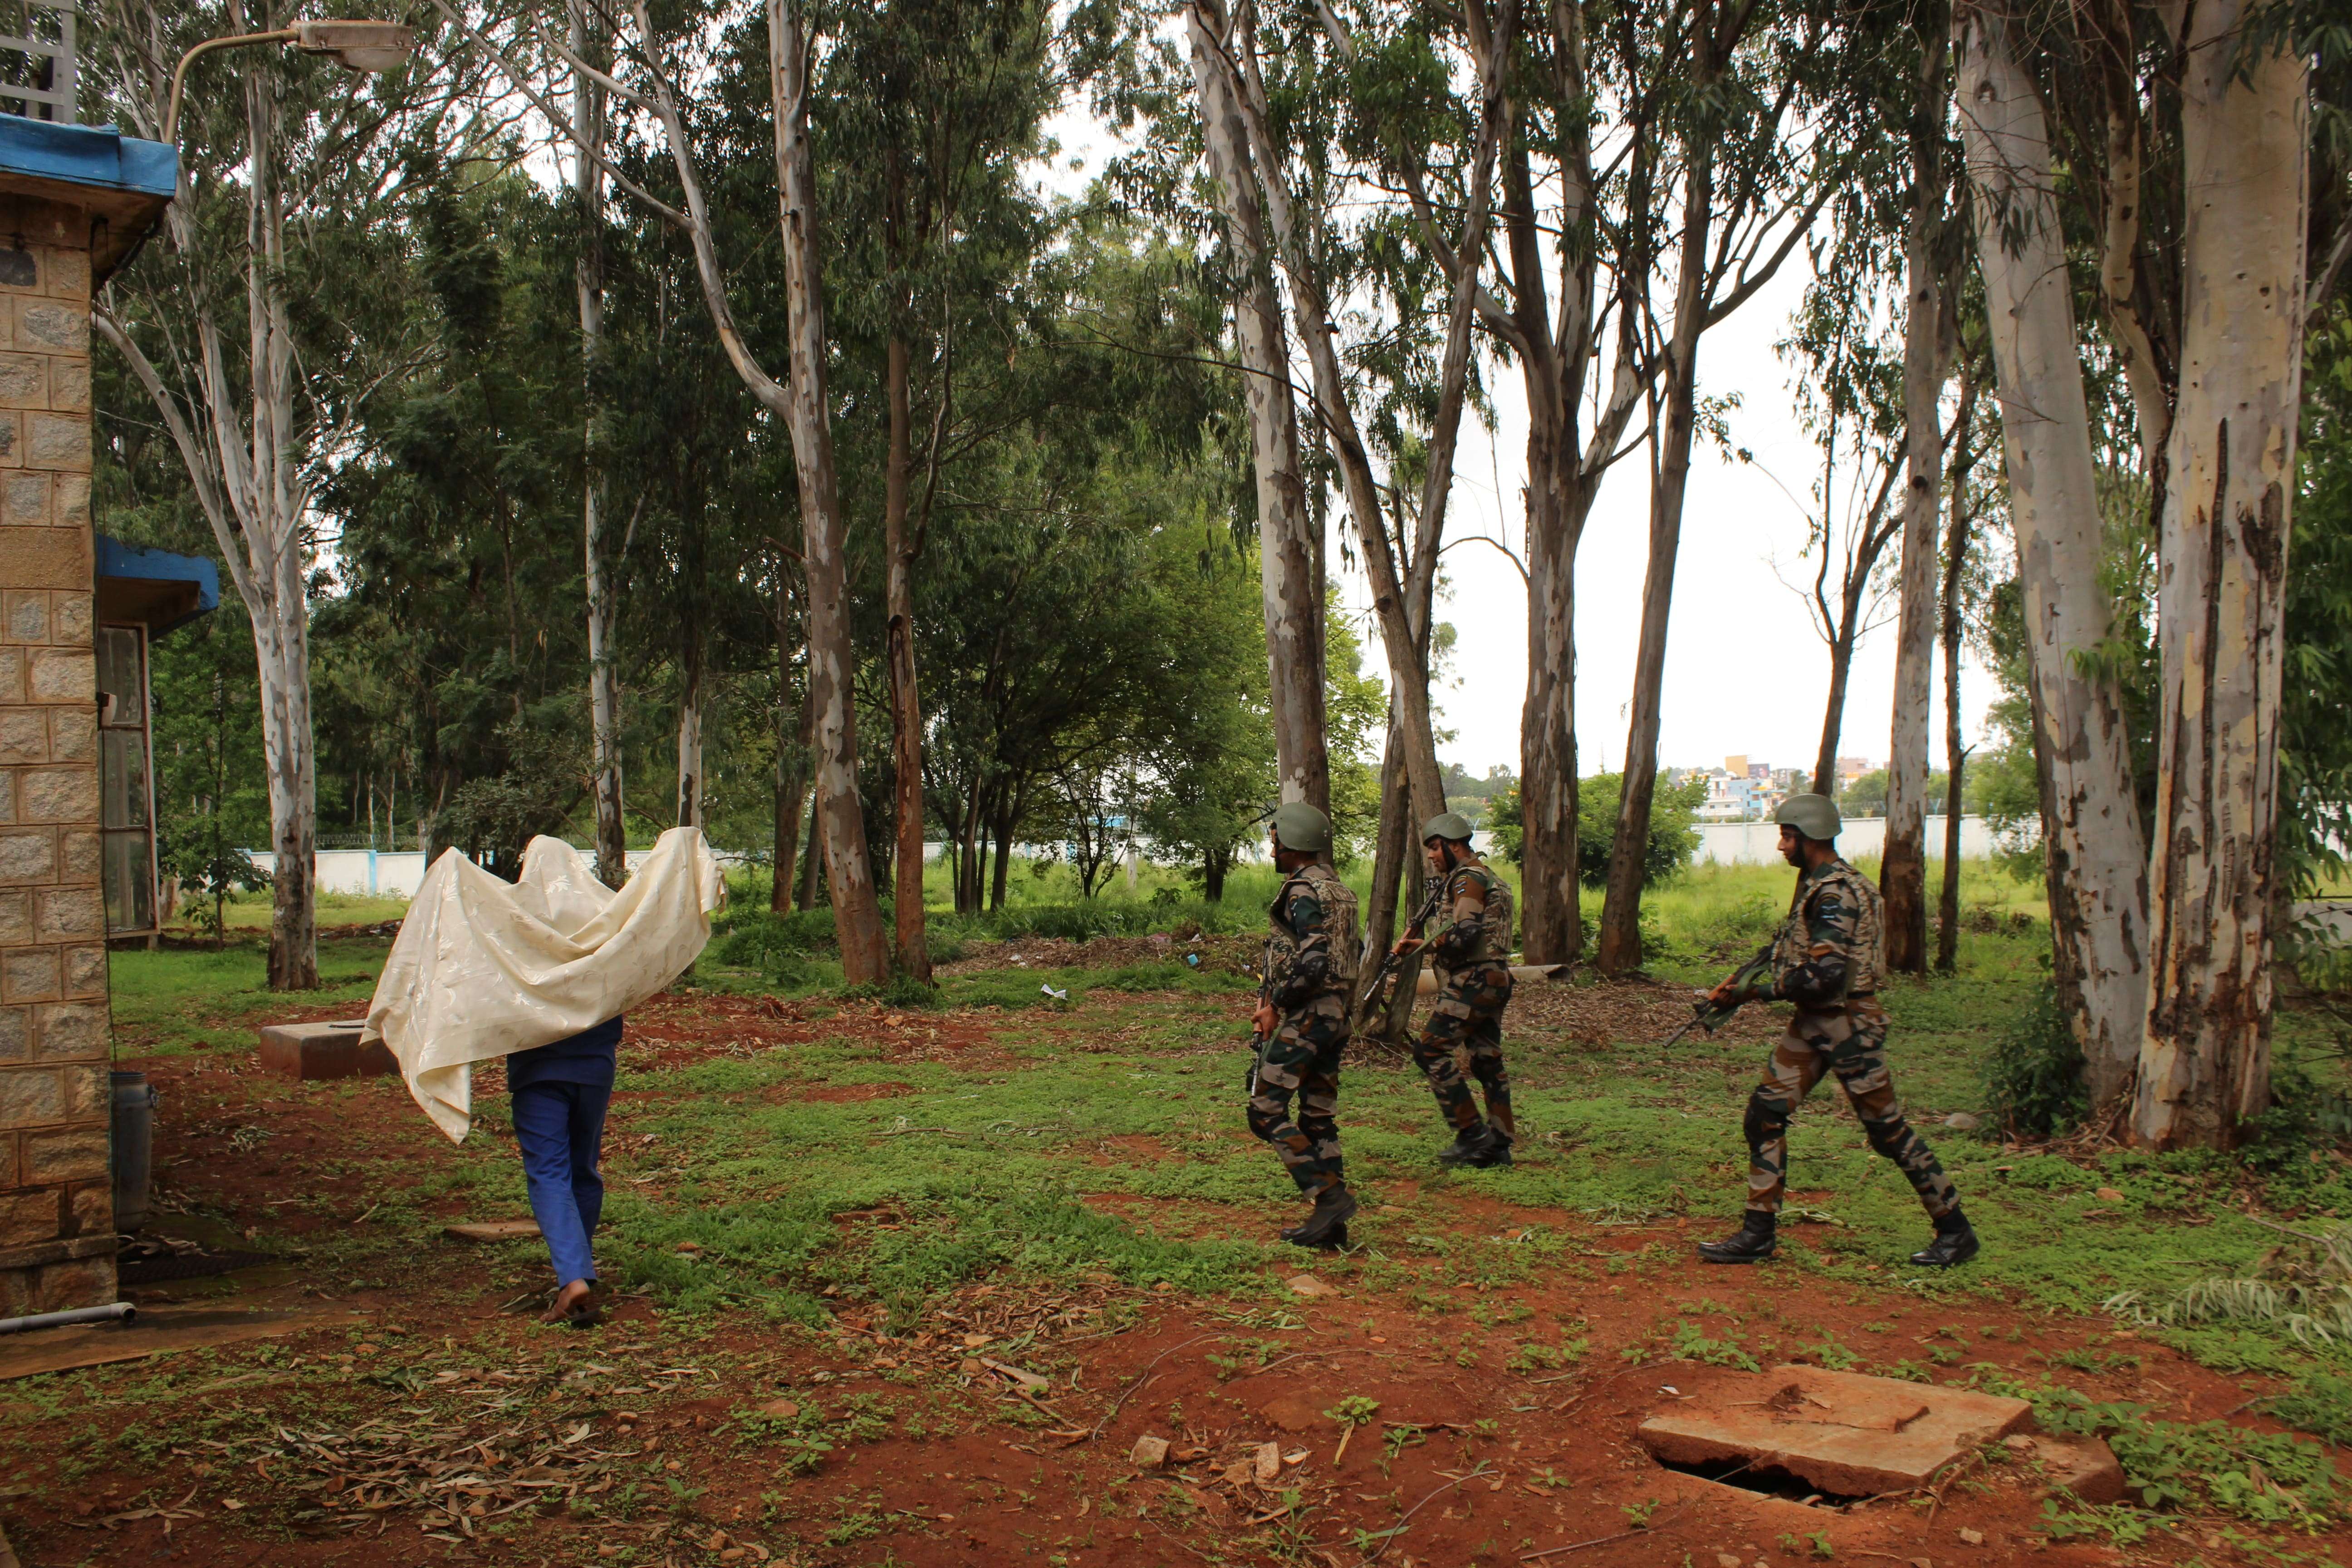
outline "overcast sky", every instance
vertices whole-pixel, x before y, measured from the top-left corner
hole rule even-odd
[[[1688,487],[1669,634],[1660,748],[1661,765],[1717,765],[1733,752],[1778,766],[1811,768],[1818,749],[1829,679],[1828,649],[1810,626],[1804,604],[1781,580],[1808,581],[1805,516],[1780,486],[1803,498],[1819,460],[1813,444],[1797,424],[1791,372],[1774,352],[1808,274],[1801,253],[1735,317],[1704,337],[1698,353],[1701,395],[1738,397],[1729,437],[1780,483],[1700,442]],[[1591,512],[1580,550],[1577,576],[1578,724],[1581,773],[1622,766],[1647,552],[1648,480],[1643,453],[1632,453],[1612,471]],[[1498,763],[1517,771],[1527,669],[1525,588],[1513,564],[1487,545],[1457,542],[1448,546],[1437,616],[1457,631],[1452,684],[1435,693],[1441,727],[1455,732],[1440,755],[1480,776]],[[1448,519],[1449,541],[1484,532],[1522,552],[1525,409],[1518,371],[1488,372],[1497,426],[1492,432],[1465,420]],[[1839,752],[1884,764],[1888,748],[1895,630],[1890,621],[1864,640],[1855,655]],[[1045,176],[1048,186],[1076,196],[1118,145],[1082,105],[1073,105],[1052,123],[1065,155]],[[1990,676],[1963,652],[1964,733],[1973,744],[1994,691]],[[1361,616],[1371,667],[1381,664],[1363,579],[1353,574],[1344,585],[1350,608]],[[1930,754],[1943,766],[1940,648]]]

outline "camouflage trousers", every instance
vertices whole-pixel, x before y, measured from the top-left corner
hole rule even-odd
[[[1507,1137],[1516,1137],[1508,1076],[1503,1061],[1500,1022],[1515,985],[1508,967],[1496,963],[1479,963],[1446,973],[1430,1016],[1412,1049],[1413,1059],[1427,1077],[1442,1114],[1458,1133],[1478,1126],[1480,1119],[1456,1053],[1466,1047],[1470,1073],[1477,1079],[1484,1094],[1487,1121]]]
[[[1255,1088],[1247,1104],[1247,1122],[1252,1133],[1271,1144],[1303,1194],[1312,1198],[1344,1181],[1344,1168],[1336,1120],[1339,1062],[1351,1031],[1346,996],[1328,992],[1282,1015],[1274,1037],[1265,1045],[1255,1074]],[[1298,1100],[1296,1117],[1291,1113],[1294,1096]]]
[[[1895,1162],[1931,1216],[1940,1217],[1958,1208],[1958,1194],[1930,1149],[1903,1117],[1884,1052],[1889,1020],[1875,1000],[1864,998],[1834,1014],[1798,1012],[1777,1046],[1748,1105],[1743,1129],[1751,1152],[1747,1206],[1751,1212],[1778,1213],[1786,1185],[1788,1122],[1825,1072],[1835,1075],[1874,1150]]]

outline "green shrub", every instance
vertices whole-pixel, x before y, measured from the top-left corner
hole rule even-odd
[[[2271,1413],[2288,1425],[2338,1444],[2352,1443],[2352,1379],[2315,1372],[2294,1393],[2277,1397],[2270,1403]]]
[[[2088,1109],[2081,1049],[2051,983],[2045,981],[2009,1026],[1995,1037],[1985,1073],[1985,1096],[2000,1126],[2009,1134],[2057,1135],[2079,1124]]]

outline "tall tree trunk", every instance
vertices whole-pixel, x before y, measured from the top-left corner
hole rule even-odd
[[[2151,952],[2133,1134],[2143,1144],[2233,1147],[2269,1102],[2272,931],[2283,626],[2298,426],[2307,209],[2307,62],[2290,43],[2242,44],[2252,6],[2245,0],[2205,0],[2190,11],[2180,89],[2184,191],[2182,361],[2163,511],[2159,603],[2164,687],[2150,877]]]
[[[273,913],[268,955],[268,981],[272,989],[300,990],[317,988],[315,909],[315,764],[308,675],[306,573],[299,541],[290,539],[280,555],[280,572],[269,602],[269,626],[255,621],[265,759],[271,821]]]
[[[677,826],[703,826],[704,758],[703,753],[703,664],[698,637],[690,631],[683,662],[681,694],[677,721]]]
[[[1363,950],[1354,1005],[1360,1029],[1370,1026],[1374,1000],[1373,975],[1380,959],[1397,940],[1401,884],[1409,869],[1412,849],[1409,791],[1402,766],[1402,743],[1396,706],[1392,701],[1379,778],[1381,800],[1371,879],[1363,921]]]
[[[803,865],[795,904],[797,910],[806,911],[815,907],[823,859],[821,802],[814,798],[812,791],[807,827],[803,854]]]
[[[1677,264],[1677,298],[1667,365],[1664,416],[1658,435],[1659,463],[1653,492],[1643,609],[1621,795],[1595,958],[1600,972],[1615,976],[1638,967],[1643,960],[1638,921],[1654,789],[1665,651],[1683,506],[1689,471],[1696,417],[1696,351],[1706,316],[1709,248],[1714,216],[1714,147],[1704,139],[1692,149],[1686,174],[1683,236]]]
[[[894,900],[895,946],[900,973],[928,984],[932,973],[925,932],[924,888],[925,821],[920,704],[913,640],[913,543],[908,535],[908,506],[913,453],[909,382],[911,350],[903,336],[894,331],[887,343],[886,370],[888,431],[885,477],[886,636],[893,733],[895,828]]]
[[[2045,770],[2043,839],[2051,898],[2054,977],[2086,1058],[2086,1082],[2095,1104],[2107,1105],[2127,1088],[2137,1062],[2146,1014],[2147,856],[2134,800],[2123,708],[2116,682],[2075,660],[2110,635],[2113,612],[2101,583],[2102,539],[2084,391],[2043,108],[2019,61],[2006,0],[1967,0],[1956,16],[1958,102],[1972,187],[1977,244],[2002,412],[2004,447],[2033,700],[2037,769]]]
[[[1261,589],[1269,668],[1269,710],[1276,742],[1280,798],[1330,808],[1325,702],[1325,656],[1321,633],[1318,531],[1307,506],[1287,345],[1241,107],[1202,16],[1188,7],[1186,17],[1204,144],[1237,276],[1234,322],[1251,434],[1258,517]]]
[[[605,274],[603,165],[605,116],[604,89],[585,70],[573,72],[572,132],[576,147],[572,184],[582,236],[575,273],[580,326],[583,399],[583,520],[592,739],[592,789],[595,819],[595,860],[598,878],[616,889],[626,879],[624,787],[617,675],[612,646],[617,612],[615,590],[604,559],[605,488],[602,452],[603,430],[597,400],[596,374],[603,349]],[[571,0],[567,11],[572,53],[584,60],[593,57],[585,0]]]
[[[786,731],[782,721],[786,710],[782,699],[791,683],[791,658],[789,645],[783,640],[780,625],[778,653],[779,682],[777,758],[775,786],[775,855],[770,901],[771,911],[782,914],[793,908],[803,808],[808,795],[809,750],[813,737],[814,712],[804,689],[799,704],[797,731]]]
[[[1906,308],[1904,355],[1906,483],[1901,525],[1899,616],[1881,881],[1887,969],[1892,973],[1922,973],[1927,966],[1925,812],[1937,616],[1936,564],[1944,460],[1939,404],[1948,364],[1951,335],[1937,243],[1945,223],[1944,127],[1949,95],[1945,78],[1949,25],[1941,5],[1930,3],[1915,18],[1922,51],[1910,133],[1913,194],[1906,242]]]
[[[1962,595],[1973,517],[1967,491],[1975,454],[1970,439],[1979,385],[1970,363],[1964,359],[1961,365],[1961,390],[1956,421],[1941,597],[1946,752],[1948,760],[1944,862],[1942,869],[1936,967],[1940,973],[1956,973],[1959,914],[1966,749],[1960,704],[1961,684]]]
[[[1583,947],[1578,856],[1579,778],[1575,714],[1575,561],[1586,508],[1596,487],[1583,484],[1571,425],[1558,405],[1558,365],[1545,364],[1544,398],[1537,397],[1538,365],[1529,359],[1524,374],[1528,384],[1528,490],[1525,502],[1528,562],[1528,679],[1522,709],[1520,791],[1522,813],[1522,922],[1528,963],[1543,963],[1572,962]]]
[[[808,679],[815,710],[815,777],[827,875],[845,981],[852,985],[884,983],[891,973],[859,799],[849,612],[841,514],[825,383],[826,343],[816,193],[808,121],[809,56],[799,0],[767,0],[790,342],[787,416],[795,457],[807,586]]]
[[[1811,785],[1813,793],[1834,798],[1837,794],[1837,753],[1842,739],[1843,712],[1849,686],[1856,631],[1852,612],[1833,635],[1830,643],[1831,676]]]

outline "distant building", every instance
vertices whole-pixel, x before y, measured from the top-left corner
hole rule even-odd
[[[1746,777],[1748,773],[1748,759],[1746,754],[1727,755],[1724,764],[1724,772],[1733,777]]]
[[[1842,756],[1836,759],[1836,784],[1841,790],[1851,785],[1854,781],[1873,771],[1873,764],[1867,757]]]

